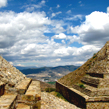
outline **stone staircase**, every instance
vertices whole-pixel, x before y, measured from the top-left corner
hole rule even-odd
[[[84,76],[81,80],[81,85],[82,85],[84,86],[77,85],[73,85],[73,89],[74,88],[89,96],[93,97],[96,96],[109,96],[109,78],[108,80],[109,74],[105,74],[101,73],[103,74],[93,73],[95,74],[91,73],[86,73],[89,75]]]
[[[28,78],[17,69],[14,67],[8,62],[3,58],[0,55],[0,109],[40,109],[41,107],[41,95],[40,82],[38,81],[33,81],[32,79]]]
[[[78,84],[73,84],[73,87],[70,89],[72,90],[77,94],[81,96],[83,99],[84,97],[84,103],[83,107],[89,109],[93,109],[91,108],[98,109],[108,109],[109,107],[109,40],[105,45],[96,55],[96,60],[92,60],[92,63],[88,66],[90,66],[89,70],[87,70],[86,74],[82,77],[80,81],[82,82]],[[95,58],[94,56],[92,59]]]

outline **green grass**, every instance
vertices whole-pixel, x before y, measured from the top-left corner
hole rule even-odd
[[[61,95],[58,91],[57,93],[55,88],[46,88],[45,91],[52,94],[57,97],[63,99],[64,101],[68,101],[62,96],[62,93]]]
[[[57,90],[54,88],[46,88],[45,91],[47,92],[51,92]]]
[[[55,85],[56,82],[55,81],[53,82],[46,82],[49,84]]]
[[[84,84],[79,84],[79,87],[84,88],[85,88]]]
[[[68,101],[62,96],[63,95],[58,92],[54,92],[56,93],[56,97],[60,98],[66,101]]]

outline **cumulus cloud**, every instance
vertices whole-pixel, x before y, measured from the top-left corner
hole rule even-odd
[[[96,12],[92,12],[89,16],[88,14],[86,17],[85,23],[84,21],[80,26],[73,27],[71,26],[70,28],[73,34],[74,33],[75,33],[79,35],[80,39],[80,41],[84,44],[92,44],[100,46],[104,44],[108,39],[109,41],[109,30],[108,32],[109,28],[109,17],[107,13],[106,13],[95,11]]]
[[[53,28],[51,28],[51,31],[55,33],[56,34],[63,33],[61,32],[67,31],[62,27],[66,24],[61,20],[57,21],[59,20],[52,20],[51,24]]]
[[[86,18],[84,22],[77,26],[70,26],[68,27],[69,33],[70,35],[66,34],[66,31],[65,26],[67,25],[64,21],[60,20],[53,20],[47,17],[45,12],[26,12],[16,13],[12,11],[8,11],[10,12],[0,12],[0,54],[2,54],[8,61],[13,62],[14,65],[19,65],[19,66],[23,65],[28,66],[39,66],[37,67],[44,66],[68,65],[73,64],[79,65],[83,64],[86,60],[99,50],[108,39],[109,41],[109,17],[107,13],[99,12],[97,11],[93,12],[85,17]],[[84,46],[78,47],[74,47],[72,44],[75,42],[80,43]],[[50,37],[43,34],[48,32],[49,33],[54,33],[53,37],[52,34]],[[75,19],[83,17],[79,15],[72,19]],[[56,42],[55,39],[59,39],[60,43]],[[72,35],[70,34],[73,33]]]
[[[65,39],[66,37],[67,36],[63,33],[58,34],[60,35],[55,35],[51,38],[58,39]]]
[[[32,12],[34,13],[22,12],[24,13],[18,13],[18,14],[11,11],[9,12],[0,12],[0,40],[1,38],[0,43],[0,48],[4,48],[13,46],[15,43],[20,41],[21,39],[26,41],[26,40],[30,39],[30,37],[34,39],[34,41],[39,42],[43,40],[40,38],[44,38],[42,31],[46,30],[45,29],[45,28],[44,24],[48,24],[50,23],[47,17],[45,17],[45,13],[44,12],[40,13],[41,12],[36,13]],[[38,41],[36,40],[39,39]]]
[[[0,8],[3,7],[5,7],[7,4],[7,0],[0,0]]]

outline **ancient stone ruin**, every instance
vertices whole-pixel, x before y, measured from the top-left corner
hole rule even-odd
[[[40,82],[38,81],[33,81],[32,79],[28,78],[22,73],[19,70],[14,67],[2,57],[0,55],[0,109],[40,109],[41,107],[41,97]]]
[[[84,71],[86,71],[87,72],[80,78],[80,82],[79,85],[74,83],[72,86],[68,86],[64,84],[63,84],[65,79],[64,78],[68,77],[66,76],[62,79],[64,80],[61,80],[57,81],[56,86],[56,90],[61,93],[62,93],[65,98],[69,101],[75,104],[80,107],[90,109],[109,109],[109,40],[100,51],[93,56],[90,60],[91,61],[90,64],[87,64],[87,61],[84,65]],[[81,69],[83,69],[83,67],[78,68]],[[89,68],[86,70],[85,69],[85,68]],[[78,74],[77,76],[79,77]],[[72,73],[73,75],[73,72]]]

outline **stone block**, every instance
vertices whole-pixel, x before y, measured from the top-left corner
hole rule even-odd
[[[14,109],[15,108],[15,104],[17,96],[16,94],[12,95],[4,95],[0,97],[0,109]]]
[[[32,80],[29,78],[25,78],[27,79],[22,80],[16,87],[18,93],[20,94],[24,94],[26,91]]]
[[[35,101],[37,101],[41,100],[41,93],[40,82],[38,81],[32,81],[32,82],[29,87],[25,95],[26,97],[27,95],[27,98],[31,97],[29,98],[34,98]]]
[[[98,79],[93,78],[89,77],[83,77],[81,80],[82,82],[89,85],[94,87],[98,87],[99,83],[100,80]]]
[[[31,109],[30,106],[27,105],[22,103],[20,103],[18,104],[16,109]]]

